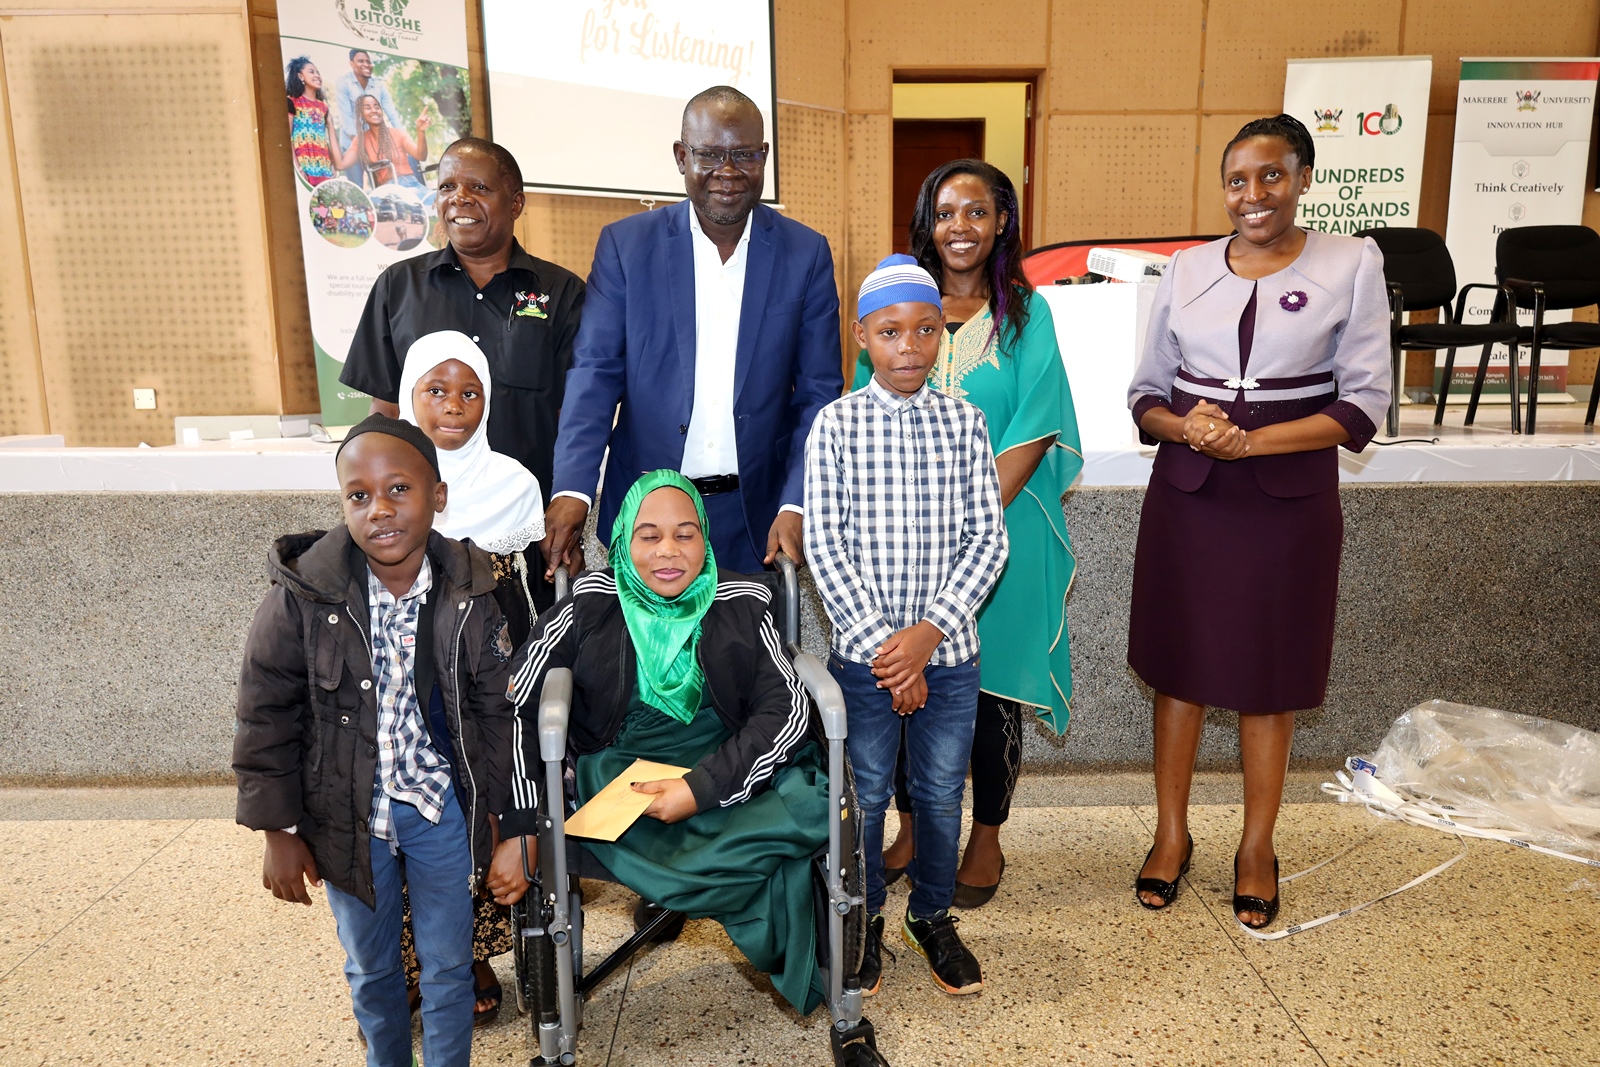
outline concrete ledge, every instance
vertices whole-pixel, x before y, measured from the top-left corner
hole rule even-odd
[[[248,622],[266,587],[266,550],[280,533],[330,525],[340,518],[333,494],[301,492],[177,493],[0,493],[0,732],[0,781],[45,782],[214,780],[228,771],[237,672]],[[1302,715],[1294,752],[1297,763],[1322,765],[1374,747],[1396,715],[1424,699],[1438,697],[1552,717],[1600,730],[1600,619],[1589,577],[1600,570],[1600,483],[1354,485],[1345,487],[1346,544],[1333,675],[1326,707]],[[1064,507],[1080,565],[1068,608],[1075,677],[1073,725],[1062,739],[1035,728],[1024,740],[1032,767],[1129,768],[1147,764],[1150,751],[1149,696],[1125,666],[1127,605],[1142,489],[1088,488],[1069,493]],[[1202,766],[1226,766],[1236,755],[1232,716],[1218,712],[1201,748]],[[821,648],[820,606],[812,593],[805,622],[807,648]],[[1233,576],[1208,577],[1224,603]]]

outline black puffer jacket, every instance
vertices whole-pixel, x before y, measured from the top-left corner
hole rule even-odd
[[[772,591],[764,584],[733,572],[719,570],[716,598],[704,618],[698,653],[706,681],[706,697],[732,736],[685,776],[700,810],[739,803],[757,794],[808,740],[809,699],[784,652],[772,611]],[[534,800],[543,778],[537,736],[539,696],[549,669],[568,667],[574,671],[574,694],[568,745],[577,756],[599,751],[614,741],[630,708],[637,685],[635,652],[616,592],[614,575],[609,569],[584,574],[573,585],[572,595],[542,617],[530,640],[514,659],[511,694],[518,716],[512,803],[501,823],[503,837],[535,833]]]
[[[255,616],[248,636],[239,689],[233,766],[238,782],[237,822],[258,831],[296,827],[312,852],[320,875],[340,889],[373,905],[369,831],[377,757],[377,692],[373,681],[366,560],[343,525],[332,531],[290,535],[277,540],[268,565],[273,586]],[[433,735],[434,746],[448,758],[460,807],[471,828],[474,878],[481,879],[491,858],[488,813],[501,813],[508,803],[513,710],[506,697],[512,648],[492,593],[496,585],[488,556],[478,548],[432,533],[428,545],[434,580],[421,621],[415,669],[419,700],[427,702],[436,679],[442,698],[448,743]]]

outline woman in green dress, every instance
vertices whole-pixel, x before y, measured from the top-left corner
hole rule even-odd
[[[1065,601],[1076,569],[1060,501],[1083,464],[1073,403],[1048,306],[1024,275],[1016,193],[1007,175],[981,160],[962,159],[937,167],[922,184],[910,229],[911,252],[940,285],[948,331],[929,382],[935,389],[974,404],[984,413],[995,451],[1011,551],[1007,567],[978,619],[981,648],[981,692],[971,761],[974,823],[957,875],[955,907],[977,908],[993,897],[1005,867],[998,832],[1006,820],[1020,769],[1023,707],[1029,708],[1058,735],[1067,727],[1072,688]],[[901,829],[883,861],[892,882],[912,858],[911,805],[902,780],[896,797]],[[872,374],[864,353],[854,387],[864,386]]]
[[[584,846],[626,885],[660,907],[721,921],[734,944],[796,1010],[806,1014],[823,1001],[823,984],[817,961],[811,856],[828,841],[827,773],[808,734],[809,700],[781,648],[768,586],[716,568],[700,495],[679,472],[663,470],[646,474],[629,490],[613,528],[608,568],[578,577],[570,596],[542,617],[513,664],[513,698],[519,713],[512,803],[488,880],[497,902],[511,904],[526,890],[519,837],[534,831],[533,801],[541,771],[536,747],[538,695],[549,669],[572,668],[575,688],[568,743],[576,758],[577,800],[585,803],[640,758],[689,769],[682,777],[630,783],[635,791],[654,795],[643,816],[613,843],[586,841]]]

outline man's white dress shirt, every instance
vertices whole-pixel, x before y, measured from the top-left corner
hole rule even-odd
[[[696,340],[693,408],[685,439],[681,473],[691,479],[739,473],[735,435],[734,384],[738,338],[753,213],[747,217],[745,228],[732,255],[724,263],[716,243],[703,232],[696,210],[689,211],[695,286]]]

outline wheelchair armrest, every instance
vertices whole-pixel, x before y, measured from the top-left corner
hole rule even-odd
[[[573,678],[570,668],[556,668],[548,672],[540,700],[538,729],[541,758],[548,763],[562,761],[565,756],[573,690]]]
[[[845,703],[840,687],[821,661],[811,654],[802,652],[795,656],[793,666],[802,683],[816,702],[823,724],[825,736],[831,740],[844,739],[847,735],[847,723]]]
[[[776,562],[783,584],[784,605],[782,623],[784,628],[782,635],[785,647],[798,643],[800,636],[800,598],[797,563],[786,553],[781,551],[776,555]]]

